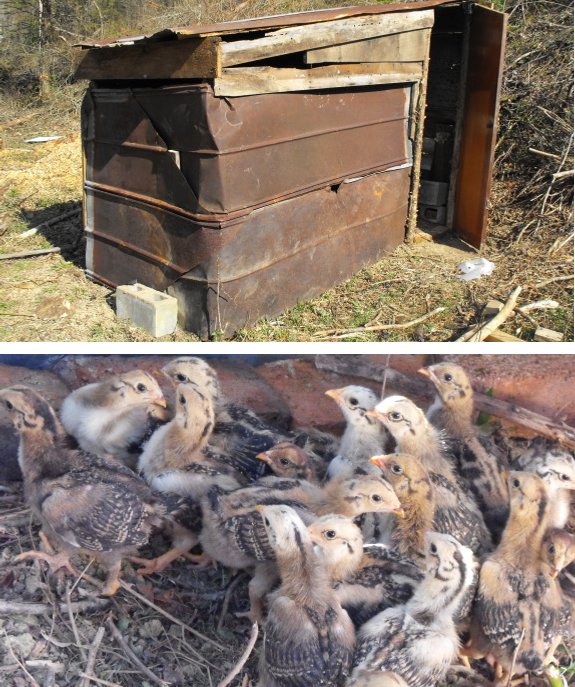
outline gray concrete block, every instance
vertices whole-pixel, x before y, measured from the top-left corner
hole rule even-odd
[[[419,198],[419,202],[426,205],[440,206],[446,204],[449,187],[449,183],[442,182],[423,180],[420,185]]]
[[[129,319],[136,325],[146,330],[154,337],[160,337],[174,332],[177,324],[178,304],[177,298],[140,284],[133,285],[122,285],[117,288],[116,295],[116,314],[121,319]]]

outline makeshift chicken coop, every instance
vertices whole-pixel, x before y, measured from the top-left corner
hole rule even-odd
[[[413,3],[340,8],[225,23],[163,30],[152,35],[83,44],[76,75],[91,81],[83,103],[82,124],[85,169],[84,198],[88,276],[111,287],[137,282],[177,297],[180,325],[205,339],[218,330],[225,336],[263,316],[272,316],[327,289],[390,253],[422,221],[451,227],[469,243],[479,247],[485,236],[506,25],[506,15],[471,2],[427,0]]]

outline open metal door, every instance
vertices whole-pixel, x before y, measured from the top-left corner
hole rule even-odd
[[[466,242],[479,249],[485,237],[487,222],[487,208],[491,184],[496,136],[496,125],[504,61],[507,15],[478,5],[474,5],[471,20],[469,39],[468,64],[460,149],[453,218],[453,228]]]

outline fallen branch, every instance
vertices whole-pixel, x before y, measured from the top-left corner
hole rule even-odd
[[[517,310],[523,313],[533,310],[540,309],[554,309],[558,308],[560,304],[556,301],[549,299],[542,299],[544,300],[535,301],[518,307]]]
[[[217,687],[227,687],[231,682],[239,673],[247,661],[256,643],[258,635],[258,623],[254,621],[247,647],[237,663],[224,679],[219,683]]]
[[[312,336],[315,338],[343,338],[358,333],[399,329],[405,329],[420,323],[445,310],[445,307],[441,306],[420,317],[408,322],[392,324],[367,326],[347,329],[339,329],[319,331]]]
[[[499,327],[512,313],[516,305],[518,297],[522,290],[522,286],[517,286],[510,295],[502,308],[491,320],[477,328],[467,332],[456,340],[457,342],[466,341],[482,341]]]
[[[62,252],[60,247],[53,247],[48,249],[42,249],[18,252],[6,254],[0,254],[0,260],[7,260],[16,259],[39,256],[49,254]]]
[[[492,397],[480,392],[474,391],[474,403],[475,409],[508,420],[513,423],[530,429],[540,434],[556,441],[570,448],[575,448],[575,428],[560,420],[556,421],[550,418],[522,407],[514,403]],[[385,372],[385,366],[376,364],[355,356],[318,355],[315,360],[316,367],[321,370],[325,370],[344,375],[360,377],[375,381],[382,382]],[[435,394],[435,389],[421,378],[411,378],[392,368],[388,368],[388,383],[403,394],[432,399]]]
[[[89,687],[90,679],[92,675],[94,668],[96,658],[99,648],[104,636],[105,630],[104,626],[101,626],[98,630],[90,647],[86,664],[86,668],[84,672],[82,680],[79,687]]]
[[[86,678],[90,681],[95,683],[99,685],[103,685],[105,687],[123,687],[117,683],[107,681],[93,676],[89,676],[84,673],[80,673],[80,677]]]
[[[58,223],[64,220],[77,215],[82,212],[82,208],[77,208],[54,218],[48,220],[38,225],[23,232],[19,235],[22,239],[36,234],[42,229]]]
[[[47,612],[53,613],[53,607],[42,603],[8,602],[0,599],[0,615],[20,614],[41,615]],[[109,605],[110,600],[106,598],[96,598],[72,603],[71,608],[74,612],[81,613],[94,610],[99,610]],[[66,604],[59,604],[59,609],[61,613],[65,613],[68,609]]]
[[[539,156],[559,161],[561,160],[561,156],[559,155],[543,151],[538,150],[533,148],[529,148],[528,151]]]
[[[572,170],[568,170],[560,172],[554,173],[552,176],[552,180],[555,181],[565,178],[574,176],[575,170],[571,169]]]
[[[118,628],[116,627],[111,618],[108,618],[107,623],[113,635],[124,652],[128,660],[150,680],[161,687],[167,687],[169,683],[159,678],[144,664],[130,647]]]
[[[550,278],[537,283],[533,285],[529,285],[528,288],[538,289],[543,287],[551,283],[562,281],[572,280],[575,278],[575,274],[571,274],[567,275],[563,275]]]

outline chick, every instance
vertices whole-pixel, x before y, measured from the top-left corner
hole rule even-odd
[[[188,552],[198,544],[202,521],[199,499],[212,485],[218,485],[226,489],[237,489],[242,483],[242,477],[227,464],[224,458],[209,450],[208,444],[215,422],[215,415],[212,401],[190,385],[182,384],[177,387],[175,417],[167,424],[159,428],[144,447],[138,463],[139,471],[154,490],[162,494],[168,511],[166,524],[172,539],[172,549],[154,559],[132,558],[133,562],[145,564],[138,572],[144,574],[163,570],[174,560],[182,556],[199,563],[205,563],[208,557],[192,555]]]
[[[333,399],[341,410],[346,421],[346,425],[337,456],[330,462],[327,473],[328,478],[343,478],[350,477],[356,474],[377,473],[367,461],[371,456],[384,453],[389,436],[383,425],[374,418],[365,414],[377,405],[379,398],[372,390],[359,386],[351,385],[346,387],[325,391],[326,395]]]
[[[62,434],[57,417],[47,402],[35,392],[25,387],[13,387],[0,391],[0,401],[7,410],[16,428],[20,433],[19,462],[24,479],[25,497],[32,511],[41,521],[44,535],[56,542],[60,552],[54,556],[32,550],[20,555],[17,560],[37,558],[47,561],[53,570],[64,568],[74,572],[69,556],[81,553],[97,559],[109,570],[102,594],[113,595],[120,586],[119,578],[122,559],[147,542],[153,526],[160,524],[165,509],[153,496],[146,484],[122,465],[88,456],[82,452],[66,448],[61,440]]]
[[[575,461],[570,453],[559,448],[550,447],[545,439],[535,440],[530,448],[518,458],[514,466],[519,469],[536,474],[545,481],[548,489],[551,503],[550,522],[550,527],[563,528],[569,520],[571,495],[575,488]]]
[[[168,421],[169,416],[161,389],[155,379],[147,373],[139,370],[135,370],[112,377],[105,381],[84,386],[74,391],[64,400],[60,412],[61,421],[67,432],[75,438],[82,449],[97,456],[111,455],[121,460],[131,468],[135,468],[142,445],[160,425]]]
[[[426,536],[426,569],[425,576],[407,603],[381,612],[361,627],[358,633],[353,672],[348,687],[358,687],[367,675],[388,671],[396,672],[412,687],[428,687],[442,680],[458,652],[459,644],[453,616],[469,586],[472,582],[474,562],[471,550],[463,546],[452,536],[429,532]]]
[[[486,523],[498,542],[508,516],[508,508],[509,496],[505,477],[503,473],[508,467],[506,459],[492,441],[488,442],[487,437],[480,438],[473,423],[473,390],[464,368],[450,363],[439,363],[418,371],[430,379],[437,391],[437,396],[427,415],[428,419],[443,430],[456,457],[460,475],[470,489],[482,511]]]
[[[383,422],[397,443],[397,452],[414,456],[419,459],[428,472],[435,489],[436,510],[434,522],[437,531],[455,536],[461,542],[472,549],[478,556],[492,549],[492,540],[480,510],[471,496],[462,489],[452,465],[444,454],[439,433],[427,420],[423,412],[410,400],[401,396],[390,396],[379,403],[372,413]]]
[[[327,515],[318,519],[308,526],[308,531],[314,546],[314,552],[328,572],[337,597],[343,607],[347,610],[355,625],[359,626],[384,609],[407,601],[411,596],[417,583],[423,577],[417,567],[396,552],[382,545],[368,545],[364,547],[361,531],[349,518],[336,515]]]
[[[312,543],[304,524],[295,511],[287,506],[257,506],[270,544],[274,551],[281,580],[280,588],[271,595],[260,661],[259,687],[287,687],[293,685],[300,687],[343,687],[349,674],[355,641],[354,627],[349,617],[339,604],[331,587],[327,573],[313,555]]]
[[[545,534],[542,545],[541,556],[543,565],[547,567],[548,573],[553,580],[557,579],[560,587],[563,604],[560,620],[560,630],[563,636],[575,637],[575,536],[561,529],[551,528]],[[556,645],[552,646],[548,653],[546,663],[551,662]],[[555,645],[559,643],[561,637],[558,637]]]
[[[282,442],[269,449],[256,455],[256,458],[265,462],[276,476],[284,478],[302,479],[315,483],[319,481],[315,467],[310,457],[302,448],[290,442]]]
[[[480,571],[479,584],[471,627],[471,639],[465,653],[474,656],[489,656],[494,660],[497,678],[507,677],[511,671],[514,655],[519,645],[514,671],[521,673],[542,668],[547,653],[552,646],[559,630],[562,602],[557,582],[553,580],[541,560],[542,542],[548,527],[550,507],[549,497],[544,481],[533,473],[511,472],[509,477],[510,503],[510,514],[499,545],[484,561]]]
[[[378,672],[363,676],[357,679],[355,683],[355,687],[409,687],[403,678],[397,674],[386,671],[387,672]]]
[[[267,473],[265,462],[256,460],[255,456],[284,441],[294,442],[301,446],[311,455],[316,455],[320,458],[335,455],[338,443],[336,439],[328,434],[310,430],[306,433],[282,432],[276,427],[260,418],[248,408],[226,400],[221,393],[215,370],[202,359],[195,357],[182,357],[172,361],[162,368],[163,373],[175,384],[182,383],[191,383],[207,396],[211,396],[214,402],[216,411],[216,424],[212,438],[212,445],[231,457],[235,468],[243,471],[250,482]]]

